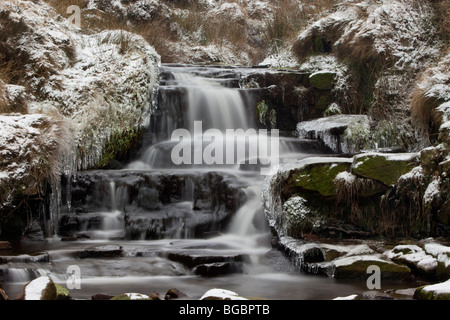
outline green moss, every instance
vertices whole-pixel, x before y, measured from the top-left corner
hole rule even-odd
[[[320,96],[315,106],[316,109],[321,110],[326,110],[328,108],[329,102],[330,100],[328,95],[324,95]]]
[[[60,285],[56,283],[55,282],[56,291],[56,295],[57,295],[56,299],[61,300],[68,299],[70,296],[69,290]]]
[[[407,277],[410,273],[410,269],[404,265],[400,265],[392,263],[384,262],[376,260],[358,260],[348,265],[336,267],[334,275],[336,279],[367,279],[369,275],[367,272],[368,268],[375,265],[379,267],[380,269],[382,279],[387,279],[391,280],[398,279],[403,279]]]
[[[277,119],[277,114],[275,109],[270,108],[268,104],[263,100],[263,101],[259,102],[256,107],[256,112],[257,118],[262,125],[266,126],[270,125],[271,129],[276,127]]]
[[[319,72],[321,73],[316,73],[311,75],[309,79],[312,87],[322,90],[331,90],[333,87],[334,80],[336,76],[336,74],[331,72]]]
[[[423,286],[418,288],[417,288],[414,294],[414,299],[423,300],[450,300],[450,293],[437,293],[433,291],[428,291],[423,289],[427,286]]]
[[[267,117],[269,107],[268,106],[265,102],[266,101],[262,101],[258,103],[256,107],[257,117],[260,123],[264,125],[266,125],[266,115]]]
[[[399,159],[392,159],[387,155],[377,155],[373,154],[364,156],[356,157],[353,165],[351,171],[353,174],[367,178],[377,180],[388,186],[396,184],[401,176],[411,171],[416,166],[413,160],[407,159],[403,160]]]
[[[134,129],[128,129],[130,130],[120,131],[114,132],[106,144],[104,148],[103,154],[97,165],[98,168],[104,168],[108,166],[112,160],[117,159],[122,159],[126,158],[127,154],[137,146],[139,139],[141,135],[141,131]]]
[[[298,172],[296,172],[292,178],[291,182],[293,186],[306,190],[315,191],[326,197],[331,197],[336,196],[336,189],[334,184],[334,180],[338,174],[344,171],[348,171],[350,167],[350,163],[341,163],[337,164],[329,163],[319,163],[306,166]]]

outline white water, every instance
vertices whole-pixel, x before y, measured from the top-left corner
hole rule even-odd
[[[250,127],[250,123],[245,108],[245,103],[240,92],[236,89],[226,88],[213,80],[197,76],[187,73],[174,72],[173,74],[178,86],[186,88],[188,92],[188,118],[187,129],[193,132],[193,125],[195,121],[203,121],[203,130],[211,128],[222,130],[237,128],[246,129]]]
[[[232,290],[247,296],[261,296],[274,299],[283,299],[312,298],[319,296],[333,297],[329,287],[324,286],[321,294],[318,285],[318,281],[294,274],[289,274],[277,271],[272,267],[284,261],[281,255],[268,262],[266,255],[270,250],[270,236],[262,209],[261,194],[262,177],[256,170],[251,177],[243,176],[238,159],[234,166],[219,168],[201,164],[196,170],[213,171],[222,170],[235,175],[237,180],[246,182],[247,187],[242,188],[243,200],[242,204],[232,217],[229,226],[222,230],[223,234],[210,239],[185,239],[190,236],[181,217],[175,227],[172,239],[135,241],[111,240],[123,236],[126,203],[128,198],[127,190],[117,181],[108,181],[107,189],[109,202],[105,211],[84,214],[102,217],[101,229],[90,231],[90,240],[71,242],[49,241],[43,244],[31,244],[29,250],[33,252],[47,250],[50,256],[52,275],[64,275],[68,266],[77,264],[83,272],[82,291],[70,292],[74,297],[85,299],[96,293],[120,294],[124,292],[135,292],[148,293],[155,289],[161,293],[170,288],[175,287],[189,294],[191,298],[199,297],[209,289],[216,287]],[[248,115],[242,95],[239,90],[222,87],[218,82],[184,73],[174,73],[175,82],[171,84],[187,89],[188,103],[187,117],[184,124],[188,130],[192,128],[194,121],[199,120],[204,122],[203,129],[214,128],[221,130],[230,129],[247,129],[252,127],[251,119]],[[204,255],[246,255],[251,259],[245,263],[245,274],[235,274],[224,277],[210,278],[198,277],[182,265],[165,258],[159,254],[173,251]],[[153,170],[159,172],[172,172],[178,168],[164,158],[173,146],[172,141],[163,141],[148,147],[142,158],[129,166],[127,170]],[[119,246],[123,248],[125,255],[119,258],[104,259],[100,258],[77,259],[77,251],[90,250],[98,246]],[[194,197],[194,182],[188,178],[181,199],[171,207],[176,211],[191,211]],[[20,284],[35,276],[24,269],[13,268],[10,280],[5,284],[12,292],[21,290]],[[285,145],[290,157],[296,158],[306,156],[297,152],[293,142],[287,139]],[[344,294],[354,293],[354,287],[348,287]],[[65,278],[62,276],[56,279],[63,285]],[[330,285],[324,278],[319,283]],[[191,168],[184,168],[188,172],[192,172]]]

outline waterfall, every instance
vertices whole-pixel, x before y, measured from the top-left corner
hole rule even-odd
[[[231,222],[228,231],[232,234],[240,236],[251,236],[262,232],[267,230],[260,230],[256,227],[259,226],[264,225],[264,216],[262,212],[261,191],[261,187],[258,185],[253,185],[245,189],[246,201],[236,213]]]
[[[236,128],[247,129],[250,125],[245,107],[245,103],[241,93],[236,89],[228,88],[224,87],[216,81],[186,73],[174,73],[174,77],[176,81],[177,85],[185,87],[188,93],[188,111],[187,124],[190,131],[193,131],[193,126],[195,121],[203,121],[203,129],[208,129],[212,128],[222,130]]]

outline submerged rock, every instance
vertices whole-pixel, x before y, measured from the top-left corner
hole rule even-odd
[[[240,273],[244,272],[242,263],[230,262],[222,262],[220,263],[202,264],[195,267],[193,271],[195,275],[200,275],[206,277],[213,277],[226,275]]]

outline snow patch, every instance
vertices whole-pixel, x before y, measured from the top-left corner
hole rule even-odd
[[[41,276],[27,284],[25,288],[25,296],[26,300],[40,300],[42,295],[43,290],[45,290],[47,286],[51,281],[50,277],[45,276]]]
[[[208,291],[200,298],[200,300],[204,300],[208,298],[218,298],[224,300],[249,300],[242,297],[241,297],[235,292],[228,290],[215,288]]]

